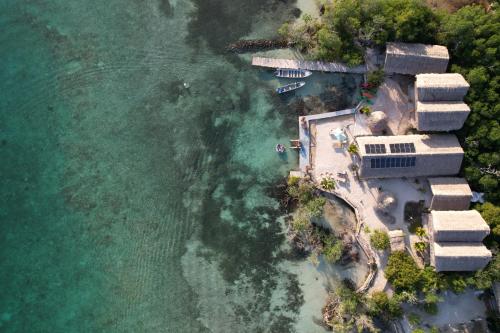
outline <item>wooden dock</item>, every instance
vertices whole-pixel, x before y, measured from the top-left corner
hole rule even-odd
[[[310,61],[287,59],[268,58],[262,57],[252,57],[252,65],[255,66],[271,68],[280,68],[303,69],[315,71],[332,72],[348,73],[363,74],[367,72],[366,66],[349,67],[343,64],[330,62]]]

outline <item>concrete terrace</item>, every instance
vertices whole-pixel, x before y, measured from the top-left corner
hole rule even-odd
[[[287,59],[268,58],[262,57],[252,57],[252,65],[255,66],[272,68],[276,69],[277,68],[305,69],[307,70],[327,72],[337,72],[346,73],[363,74],[367,72],[366,66],[350,67],[340,63],[325,62],[315,61],[310,61]]]
[[[411,243],[416,240],[410,238],[408,230],[408,224],[404,222],[404,207],[406,202],[424,200],[428,206],[431,199],[431,194],[427,184],[424,179],[419,179],[418,183],[413,179],[407,179],[399,178],[360,180],[350,166],[356,157],[347,151],[347,144],[340,148],[329,134],[337,128],[344,128],[350,144],[354,139],[352,131],[356,128],[355,123],[357,114],[342,114],[330,113],[320,115],[306,116],[308,130],[304,130],[300,125],[300,140],[303,147],[300,156],[300,169],[305,172],[309,169],[313,180],[319,183],[323,177],[329,176],[335,179],[337,186],[331,193],[345,201],[353,207],[358,218],[357,237],[358,241],[369,258],[376,262],[379,268],[384,268],[387,262],[387,253],[378,252],[374,254],[369,245],[369,234],[365,233],[364,227],[368,226],[370,230],[379,229],[387,231],[402,229],[405,234],[405,247],[411,250]],[[397,200],[397,206],[389,213],[390,217],[379,212],[377,208],[379,204],[378,198],[383,193],[392,193]],[[364,290],[384,290],[388,285],[383,273],[368,277]],[[342,172],[347,176],[339,176]]]

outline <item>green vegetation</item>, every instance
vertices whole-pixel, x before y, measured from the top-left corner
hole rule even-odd
[[[389,282],[391,282],[396,291],[416,291],[417,288],[421,280],[421,273],[411,256],[401,251],[396,251],[390,255],[387,266],[385,270],[385,275]]]
[[[369,313],[374,316],[379,317],[387,321],[397,318],[401,317],[403,312],[401,308],[400,303],[396,298],[390,298],[386,293],[382,291],[377,291],[379,292],[374,292],[368,300],[367,304]]]
[[[370,236],[370,242],[373,247],[378,250],[384,250],[388,249],[390,245],[390,241],[389,236],[386,231],[380,230],[374,230],[374,231]]]
[[[344,285],[342,285],[330,293],[327,303],[323,310],[323,314],[327,324],[332,328],[334,332],[370,332],[377,333],[381,331],[373,325],[373,320],[377,318],[385,322],[388,322],[402,316],[402,310],[399,301],[390,297],[384,291],[375,292],[370,296],[365,296],[357,293]]]
[[[356,144],[352,143],[353,144],[350,144],[348,148],[348,152],[352,154],[357,154],[358,152],[358,148]]]
[[[367,74],[367,81],[369,85],[375,88],[378,88],[382,83],[384,79],[384,71],[380,69],[379,70],[371,71]]]
[[[321,180],[320,184],[322,188],[328,191],[331,190],[335,189],[336,185],[335,180],[331,177],[326,177]]]
[[[371,114],[372,110],[369,106],[364,106],[360,109],[360,113],[364,114],[365,116],[369,116]]]
[[[291,229],[304,244],[309,244],[314,248],[313,256],[317,257],[318,255],[323,254],[326,260],[331,263],[337,262],[342,256],[344,248],[342,241],[327,231],[310,223],[323,215],[326,199],[318,195],[315,191],[314,187],[309,181],[295,177],[289,177],[287,184],[288,184],[287,192],[292,198],[298,202],[298,208],[294,213],[290,225]],[[313,261],[317,261],[315,258]]]
[[[324,15],[319,19],[314,19],[308,15],[303,15],[301,21],[294,24],[286,23],[278,30],[279,34],[290,42],[294,43],[296,48],[307,54],[310,58],[328,61],[341,61],[353,66],[363,63],[363,46],[383,46],[388,41],[397,40],[411,42],[422,42],[426,43],[435,42],[435,36],[438,31],[439,23],[439,18],[423,1],[413,0],[373,0],[369,1],[349,0],[334,0],[326,3]]]
[[[326,260],[330,263],[336,263],[341,258],[343,251],[343,247],[344,249],[342,242],[331,235],[326,235],[322,237],[323,247],[322,252]]]

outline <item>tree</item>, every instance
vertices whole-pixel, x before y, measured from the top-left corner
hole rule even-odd
[[[394,287],[396,291],[415,291],[419,286],[421,278],[421,271],[416,265],[411,256],[402,251],[395,251],[390,256],[385,271],[385,276]]]
[[[326,199],[322,197],[315,197],[306,203],[305,208],[310,216],[313,218],[317,218],[323,215],[324,206],[326,202]]]
[[[374,230],[374,231],[370,236],[370,242],[373,247],[378,250],[385,250],[389,248],[390,244],[390,240],[388,235],[386,231],[380,230]]]
[[[500,237],[500,207],[492,204],[492,203],[487,202],[478,206],[477,209],[488,224],[490,226],[492,234],[496,237]]]
[[[367,303],[368,311],[371,315],[379,317],[387,321],[397,318],[401,317],[403,312],[398,301],[394,297],[390,298],[384,291],[373,292]]]

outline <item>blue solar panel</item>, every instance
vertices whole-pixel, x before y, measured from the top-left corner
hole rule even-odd
[[[402,168],[415,167],[416,163],[416,157],[382,157],[378,158],[370,158],[370,168]]]

